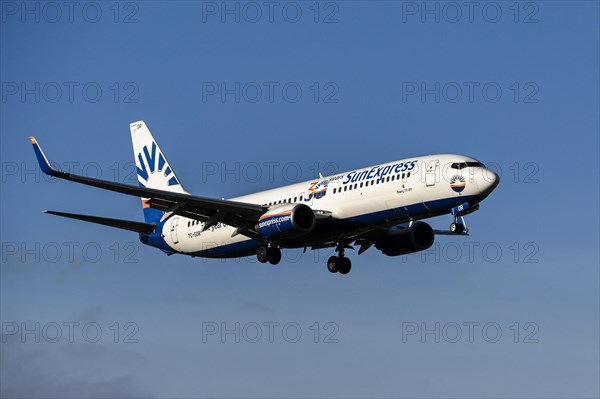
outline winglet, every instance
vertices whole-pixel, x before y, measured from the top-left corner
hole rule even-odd
[[[34,151],[41,169],[45,173],[49,175],[54,176],[61,172],[51,166],[34,136],[30,136],[30,141],[33,146]]]

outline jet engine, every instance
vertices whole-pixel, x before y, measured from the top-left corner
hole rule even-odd
[[[431,247],[434,241],[434,234],[433,230],[429,224],[422,222],[416,222],[409,228],[402,229],[381,238],[375,242],[375,247],[388,256],[397,256],[421,251]]]
[[[258,232],[266,238],[276,237],[291,237],[303,235],[311,232],[315,224],[315,215],[312,209],[306,205],[302,204],[282,204],[268,210],[265,214],[261,216],[256,227]]]

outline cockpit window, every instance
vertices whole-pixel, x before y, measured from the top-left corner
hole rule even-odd
[[[484,166],[481,162],[475,161],[470,161],[468,162],[452,163],[451,166],[452,169],[457,169],[459,170],[468,167],[484,167]]]
[[[466,162],[467,166],[472,167],[484,167],[484,166],[481,162],[475,161],[471,161],[473,162]]]

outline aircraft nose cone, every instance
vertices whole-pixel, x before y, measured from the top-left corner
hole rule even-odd
[[[499,177],[496,173],[489,169],[485,169],[483,174],[483,178],[479,184],[481,190],[483,195],[488,195],[499,185],[500,181]]]

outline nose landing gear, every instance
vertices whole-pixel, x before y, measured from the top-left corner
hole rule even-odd
[[[468,203],[464,203],[460,205],[451,209],[451,213],[454,217],[454,222],[450,226],[450,232],[454,234],[462,234],[463,232],[468,233],[469,231],[466,224],[464,217],[466,215],[476,211],[479,209],[479,204],[474,204],[476,205],[470,207]]]

